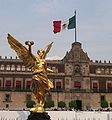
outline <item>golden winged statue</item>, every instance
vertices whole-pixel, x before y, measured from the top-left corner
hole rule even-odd
[[[51,48],[53,43],[52,41],[50,44],[49,44],[43,49],[41,49],[37,51],[37,55],[35,56],[24,46],[17,40],[9,34],[8,33],[8,37],[7,38],[11,48],[15,51],[18,57],[22,60],[23,60],[23,62],[27,68],[32,69],[33,72],[32,81],[31,89],[35,99],[36,103],[36,105],[34,107],[30,109],[30,111],[35,112],[43,112],[44,110],[45,97],[47,93],[49,93],[50,88],[53,88],[53,84],[48,78],[47,73],[49,72],[53,72],[52,70],[47,67],[47,63],[45,59],[47,54]]]

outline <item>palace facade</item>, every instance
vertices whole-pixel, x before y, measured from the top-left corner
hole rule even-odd
[[[96,109],[100,108],[100,106],[101,100],[105,100],[109,102],[107,103],[112,103],[112,64],[109,60],[108,64],[105,60],[104,62],[100,61],[94,61],[96,62],[91,61],[87,54],[82,48],[81,43],[77,42],[73,42],[72,46],[70,51],[66,53],[65,57],[61,60],[47,60],[48,66],[50,68],[54,71],[56,72],[52,73],[48,73],[48,76],[50,80],[54,83],[54,87],[51,91],[51,95],[48,95],[47,98],[53,100],[56,108],[59,101],[64,101],[68,107],[68,103],[72,100],[76,100],[78,107],[78,109],[86,110],[92,108]],[[26,68],[21,60],[17,58],[13,59],[12,57],[10,58],[5,57],[5,58],[0,57],[0,108],[3,109],[7,108],[12,109],[21,109],[21,110],[26,108],[26,102],[29,100],[33,99],[31,90],[30,89],[31,82],[32,78],[32,73],[31,69]]]

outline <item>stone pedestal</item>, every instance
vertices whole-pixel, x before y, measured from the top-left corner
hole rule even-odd
[[[41,112],[43,113],[39,112],[30,112],[30,115],[29,115],[27,120],[51,120],[50,117],[47,112]]]

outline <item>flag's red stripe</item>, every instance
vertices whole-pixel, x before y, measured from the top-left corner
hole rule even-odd
[[[61,31],[61,21],[53,21],[53,24],[54,28],[53,32],[56,33]]]

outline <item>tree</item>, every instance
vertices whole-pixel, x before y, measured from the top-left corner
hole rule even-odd
[[[59,108],[63,108],[67,106],[66,105],[65,102],[61,101],[59,103],[58,101],[58,106]]]
[[[49,108],[54,107],[54,101],[50,100],[46,101],[45,100],[44,108]]]
[[[35,104],[35,101],[31,100],[28,100],[26,104],[27,109],[28,108],[32,108]]]
[[[101,103],[101,107],[104,108],[108,108],[108,102],[106,100],[102,100]]]
[[[77,107],[76,101],[74,100],[73,100],[69,102],[69,107],[72,108],[76,109]]]

